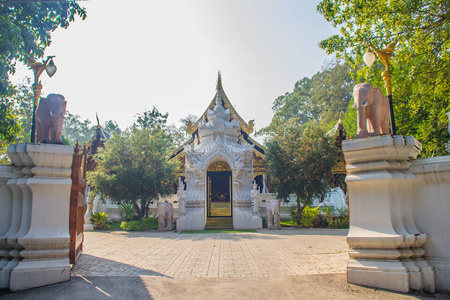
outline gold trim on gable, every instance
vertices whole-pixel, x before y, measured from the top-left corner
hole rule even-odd
[[[225,162],[218,161],[213,163],[209,166],[207,171],[210,172],[217,172],[232,171],[229,165]]]
[[[229,109],[231,118],[237,120],[240,124],[240,129],[249,134],[253,133],[254,127],[254,120],[249,121],[249,123],[246,123],[234,108],[234,107],[229,100],[224,91],[222,86],[221,77],[219,73],[218,85],[217,83],[216,89],[220,92],[223,103],[224,109]],[[190,121],[185,125],[187,126],[186,131],[190,134],[194,133],[198,129],[199,121],[206,119],[208,110],[213,109],[216,104],[217,91],[212,100],[205,111],[199,119],[193,125]]]

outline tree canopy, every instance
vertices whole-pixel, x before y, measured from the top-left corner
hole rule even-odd
[[[65,0],[46,2],[4,1],[0,2],[0,116],[0,156],[4,151],[5,144],[19,140],[23,134],[23,130],[28,128],[21,121],[21,116],[17,115],[19,105],[16,100],[24,97],[22,86],[18,89],[9,82],[9,76],[15,72],[15,64],[19,61],[26,62],[27,57],[40,58],[44,56],[44,50],[51,44],[51,33],[57,28],[67,28],[70,22],[74,21],[77,15],[82,19],[86,19],[86,11],[73,0]],[[1,155],[0,160],[5,158]]]
[[[0,40],[0,95],[7,95],[10,91],[11,86],[8,81],[9,75],[14,73],[16,61],[26,62],[27,57],[39,58],[43,57],[45,48],[49,46],[51,42],[51,32],[58,28],[67,28],[70,22],[74,21],[77,15],[82,19],[86,19],[86,11],[73,0],[64,0],[62,1],[33,2],[9,1],[0,3],[0,27],[1,31]]]
[[[311,121],[299,126],[296,120],[292,119],[287,122],[275,119],[267,129],[268,135],[266,142],[266,156],[265,158],[271,185],[277,193],[279,198],[285,199],[291,194],[296,194],[297,200],[297,219],[300,220],[302,209],[300,205],[302,199],[305,205],[310,205],[313,198],[324,194],[329,188],[329,183],[333,182],[332,169],[337,163],[338,148],[334,145],[335,141],[327,137],[316,121]]]
[[[96,126],[92,125],[91,121],[87,119],[82,120],[80,116],[75,114],[70,113],[68,110],[66,112],[63,129],[63,135],[69,140],[70,144],[74,145],[78,141],[79,144],[83,145],[87,143],[93,136],[96,128]]]
[[[173,192],[173,185],[176,181],[176,173],[178,169],[178,162],[170,161],[171,148],[166,132],[160,128],[148,129],[131,128],[119,135],[115,133],[95,157],[97,168],[88,174],[88,182],[94,194],[99,194],[103,198],[109,198],[119,202],[123,201],[133,203],[136,215],[140,218],[148,215],[148,208],[151,201],[169,195]]]
[[[19,84],[16,88],[16,93],[7,100],[0,104],[0,110],[5,109],[0,115],[6,114],[10,115],[5,118],[0,117],[0,163],[7,163],[6,153],[7,147],[10,143],[19,142],[29,142],[31,131],[32,109],[34,100],[32,91],[29,87],[29,82]]]
[[[361,65],[363,55],[371,42],[377,49],[382,49],[395,40],[399,40],[395,50],[395,56],[391,61],[391,68],[393,72],[392,83],[395,116],[399,134],[413,135],[423,143],[422,156],[445,155],[445,143],[449,137],[446,129],[448,120],[445,114],[450,108],[450,2],[443,0],[425,0],[403,1],[373,0],[361,1],[339,0],[323,0],[318,6],[318,10],[332,26],[340,28],[340,34],[331,36],[319,44],[329,54],[334,54],[345,59],[354,66]],[[371,68],[360,68],[357,83],[366,81],[383,88],[384,82],[381,76],[383,66],[379,61]]]
[[[336,60],[334,60],[325,64],[321,71],[318,72],[310,78],[306,77],[296,82],[293,91],[280,96],[275,100],[272,108],[274,113],[273,120],[289,121],[294,118],[299,126],[312,121],[319,122],[324,129],[331,129],[339,119],[340,112],[347,112],[352,96],[352,92],[355,81],[356,73],[350,65]],[[267,130],[264,128],[257,134],[268,134]],[[347,121],[356,123],[356,119]]]

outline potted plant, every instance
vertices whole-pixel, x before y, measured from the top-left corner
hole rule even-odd
[[[107,223],[111,223],[111,221],[112,220],[108,219],[108,214],[105,214],[105,212],[97,212],[93,214],[91,214],[91,221],[98,229],[102,229],[106,226],[108,228],[110,228],[110,225]]]

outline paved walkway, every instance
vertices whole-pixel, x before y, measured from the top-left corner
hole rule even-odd
[[[208,278],[213,277],[277,277],[283,275],[294,275],[340,273],[345,273],[348,258],[347,251],[348,247],[345,240],[347,230],[304,229],[306,230],[286,230],[276,231],[262,230],[257,233],[224,233],[202,234],[181,234],[173,232],[125,232],[121,231],[107,232],[85,232],[84,252],[72,272],[73,275],[90,276],[137,276],[142,275],[163,276],[171,278],[190,277]]]
[[[412,295],[402,294],[348,284],[345,272],[348,258],[346,240],[347,230],[311,229],[285,229],[278,231],[261,230],[256,233],[188,234],[180,234],[173,232],[125,232],[121,231],[105,232],[85,232],[84,251],[77,264],[72,270],[72,280],[58,284],[12,293],[0,289],[0,298],[7,300],[90,299],[183,299],[335,299],[442,299],[447,299],[449,294],[430,295],[418,294]]]

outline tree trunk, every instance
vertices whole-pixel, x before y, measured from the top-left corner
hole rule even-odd
[[[145,215],[145,205],[146,201],[143,199],[141,199],[141,205],[138,217],[140,221]]]
[[[139,216],[140,213],[139,206],[135,199],[132,200],[135,212],[135,215],[138,216]]]
[[[296,199],[297,209],[297,219],[296,221],[298,227],[300,225],[301,213],[302,209],[301,211],[300,200],[300,194],[298,190],[296,193],[297,201]]]
[[[146,217],[150,216],[148,215],[149,209],[150,201],[146,201],[145,212],[145,217]]]

